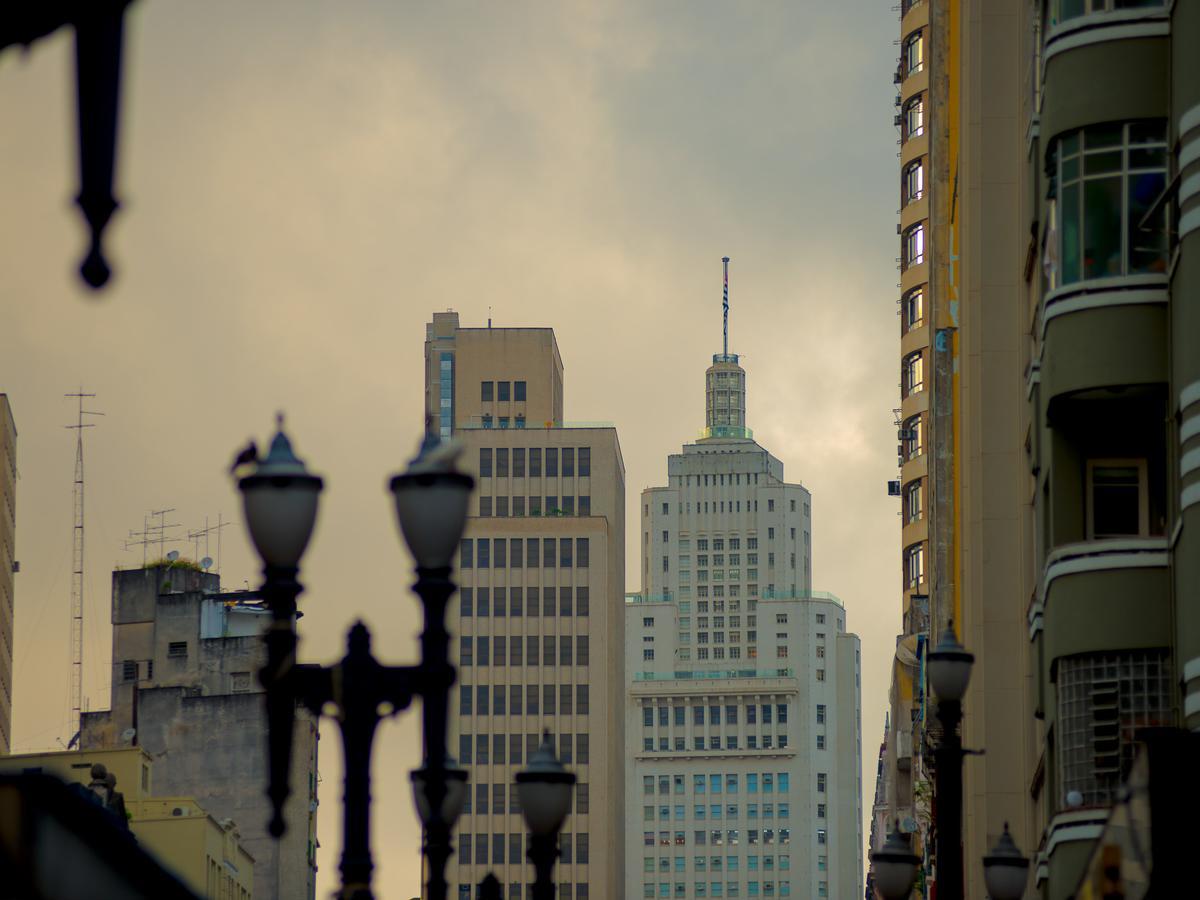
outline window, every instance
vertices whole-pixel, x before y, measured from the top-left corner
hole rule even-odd
[[[909,546],[904,552],[904,587],[909,588],[914,588],[924,583],[925,579],[925,545],[922,543]]]
[[[924,130],[924,117],[923,113],[924,97],[923,93],[912,98],[904,104],[902,116],[902,137],[905,141],[922,135]]]
[[[903,422],[900,432],[901,447],[903,460],[910,460],[920,455],[923,451],[923,445],[922,422],[920,414],[911,417]]]
[[[1171,725],[1174,682],[1170,661],[1164,650],[1141,650],[1060,658],[1058,662],[1058,720],[1059,744],[1058,761],[1060,800],[1073,792],[1079,792],[1084,807],[1108,806],[1116,800],[1118,789],[1127,776],[1136,751],[1135,735],[1143,728]]]
[[[479,453],[479,473],[481,477],[489,477],[493,475],[493,452],[491,448],[480,448]]]
[[[902,319],[904,331],[906,332],[923,325],[924,285],[908,291],[902,299]]]
[[[906,269],[910,267],[924,263],[924,223],[920,222],[911,226],[902,233],[902,267]]]
[[[1060,136],[1051,151],[1051,170],[1057,178],[1055,210],[1059,247],[1057,270],[1051,276],[1051,287],[1089,279],[1144,273],[1164,273],[1167,261],[1167,205],[1163,203],[1143,228],[1140,223],[1165,189],[1166,177],[1166,128],[1163,119],[1137,122],[1101,124]]]
[[[918,521],[922,514],[922,479],[916,479],[905,486],[904,493],[904,520],[906,524]]]
[[[479,498],[479,517],[492,517],[492,508],[493,498],[489,496]],[[488,539],[480,539],[481,545],[486,545]]]
[[[558,476],[558,448],[545,448],[545,475],[548,477],[554,477]]]
[[[902,201],[904,205],[920,199],[923,195],[924,188],[923,179],[923,159],[918,158],[903,168],[902,179]]]
[[[178,642],[169,642],[168,647],[168,658],[186,658],[188,654],[187,645],[187,641],[180,641]]]
[[[506,381],[501,381],[496,383],[496,388],[497,400],[501,402],[510,402],[511,397],[510,388],[510,382]]]
[[[514,400],[517,402],[526,402],[526,397],[527,385],[526,381],[514,381]]]
[[[1149,533],[1148,512],[1148,497],[1145,460],[1111,460],[1097,459],[1087,461],[1087,532],[1089,540],[1125,536],[1144,536]]]
[[[920,72],[923,68],[923,32],[919,30],[909,35],[904,41],[902,63],[905,76],[911,75]]]
[[[122,675],[123,681],[128,682],[136,681],[138,676],[138,663],[134,660],[124,660],[122,666]]]
[[[481,384],[481,402],[492,402],[494,399],[494,383],[491,381],[483,381]]]
[[[528,452],[529,458],[529,477],[540,477],[542,474],[542,448],[529,448]]]
[[[581,477],[590,477],[590,447],[582,447],[578,449],[578,461],[577,474]]]

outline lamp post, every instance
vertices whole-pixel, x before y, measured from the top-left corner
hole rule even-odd
[[[1003,833],[989,854],[982,859],[986,889],[992,900],[1021,900],[1026,885],[1030,860],[1021,854],[1011,836],[1007,822],[1005,822]]]
[[[870,856],[874,887],[885,900],[907,900],[912,890],[920,860],[912,851],[909,835],[900,833],[898,821],[895,828],[889,833],[883,846],[880,850],[872,852]]]
[[[371,655],[369,630],[360,621],[349,630],[347,656],[332,666],[296,664],[296,599],[302,589],[297,579],[299,564],[314,528],[322,483],[295,455],[280,418],[267,456],[259,461],[253,444],[236,461],[254,468],[238,480],[248,531],[264,565],[263,596],[273,617],[265,637],[268,658],[259,675],[266,692],[269,775],[267,794],[272,804],[271,835],[284,834],[283,807],[290,793],[289,771],[296,704],[301,704],[319,717],[331,704],[342,735],[345,765],[341,900],[370,900],[373,864],[370,851],[370,750],[379,721],[408,707],[418,695],[423,701],[425,766],[412,776],[418,809],[425,827],[429,900],[446,900],[445,868],[450,854],[450,831],[464,803],[466,776],[445,754],[449,692],[456,675],[449,661],[449,635],[444,624],[447,603],[454,590],[449,568],[465,527],[467,503],[474,481],[453,468],[455,453],[429,435],[407,471],[390,481],[401,529],[418,566],[415,590],[425,607],[421,662],[414,666],[384,666]]]
[[[94,289],[102,288],[112,273],[105,259],[102,244],[103,231],[118,205],[112,193],[116,160],[124,13],[131,0],[16,0],[0,19],[0,51],[17,43],[27,47],[35,41],[67,25],[74,26],[75,33],[80,189],[76,201],[88,224],[90,235],[90,248],[79,269],[83,280]]]
[[[550,742],[549,729],[544,732],[543,742],[529,759],[526,769],[516,774],[517,789],[523,817],[531,834],[528,858],[535,868],[536,876],[531,900],[554,900],[552,872],[559,853],[558,844],[559,831],[570,809],[571,794],[577,777],[566,770],[556,757]]]
[[[939,900],[963,900],[962,816],[962,762],[964,754],[958,728],[962,718],[961,702],[969,682],[974,657],[958,643],[951,620],[947,626],[934,650],[928,654],[928,679],[937,699],[937,715],[942,727],[942,735],[934,751],[936,767],[935,794],[937,805],[936,825],[937,887]]]

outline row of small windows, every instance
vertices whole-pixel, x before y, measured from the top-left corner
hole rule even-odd
[[[590,476],[591,447],[497,448],[480,447],[479,452],[479,476],[484,477],[515,477],[559,477]]]
[[[584,882],[577,883],[561,882],[556,885],[557,900],[589,900],[589,884]],[[504,886],[500,886],[498,897],[509,900],[534,900],[533,895],[534,885],[527,883],[512,882],[508,887],[508,894],[504,895]],[[479,885],[469,884],[459,884],[457,896],[458,900],[478,900],[480,889]]]
[[[458,739],[458,761],[464,765],[521,765],[522,755],[529,760],[545,740],[549,741],[560,761],[566,763],[576,762],[582,765],[590,762],[591,746],[587,733],[573,734],[558,734],[529,732],[528,734],[459,734]],[[586,781],[575,785],[575,812],[584,813],[588,811],[588,789]]]
[[[693,794],[739,794],[739,786],[744,783],[748,794],[761,793],[775,793],[778,786],[778,793],[790,793],[790,772],[769,773],[722,773],[696,774],[691,777],[692,790]],[[669,794],[682,795],[686,792],[687,777],[682,774],[643,776],[643,795],[665,795]],[[825,791],[826,777],[824,773],[819,773],[817,779],[818,791]]]
[[[555,617],[588,617],[590,613],[590,592],[587,586],[547,586],[540,588],[535,586],[520,587],[460,588],[460,616],[465,617]]]
[[[684,804],[664,805],[666,804],[643,806],[643,822],[680,822],[689,820],[736,821],[742,819],[742,807],[738,804],[693,804],[690,814]],[[790,819],[790,802],[748,803],[745,808],[746,820]],[[818,818],[825,818],[827,809],[826,804],[817,804]]]
[[[726,891],[722,892],[722,881],[706,882],[698,881],[693,884],[693,895],[697,898],[736,898],[740,897],[740,887],[738,882],[729,882]],[[791,881],[778,881],[778,893],[776,893],[776,881],[762,881],[760,894],[760,881],[752,880],[747,883],[747,897],[791,897]],[[673,892],[671,882],[659,882],[656,894],[654,883],[643,883],[643,900],[656,897],[662,900],[673,897],[677,900],[687,897],[687,886],[685,882],[675,882]],[[827,882],[821,881],[818,887],[818,897],[827,897]]]
[[[531,836],[527,833],[480,833],[470,834],[463,833],[458,836],[457,861],[462,864],[492,865],[520,865],[525,863]],[[559,833],[559,861],[564,864],[588,864],[590,860],[589,836],[586,831],[577,834]],[[563,898],[560,890],[558,897]]]
[[[775,720],[782,724],[788,722],[788,704],[745,704],[713,704],[709,705],[692,705],[691,710],[692,725],[722,725],[722,716],[725,724],[738,724],[740,714],[747,724],[757,724],[761,707],[761,723],[772,724],[773,712]],[[684,726],[687,718],[684,706],[678,705],[671,707],[660,705],[656,707],[647,705],[642,708],[644,727],[660,726],[667,727],[672,723],[676,726]],[[825,705],[818,705],[819,721],[823,721]]]
[[[721,736],[715,735],[708,738],[707,747],[704,736],[693,736],[693,751],[719,751],[724,750],[735,751],[740,749],[740,738],[737,734],[725,735],[723,747]],[[686,737],[678,736],[671,739],[664,737],[657,738],[657,748],[653,737],[643,737],[643,753],[655,753],[686,752]],[[786,749],[789,743],[787,734],[770,735],[765,733],[761,738],[761,749],[766,750],[774,749],[777,741],[778,749]],[[746,749],[755,750],[760,749],[760,735],[746,735]],[[820,734],[817,738],[817,750],[825,750],[825,737]]]
[[[478,514],[480,518],[497,517],[534,517],[577,516],[585,517],[590,516],[590,495],[573,496],[569,495],[558,496],[550,495],[544,497],[531,495],[527,498],[523,496],[479,496],[478,501]]]
[[[692,865],[695,871],[723,871],[733,872],[738,871],[743,862],[742,858],[735,855],[729,856],[694,856]],[[745,858],[744,863],[747,870],[790,871],[790,856],[786,854],[773,855],[750,855]],[[658,858],[657,865],[654,857],[648,856],[643,858],[643,871],[649,873],[658,872],[685,872],[687,858],[682,856],[669,857],[665,856]]]
[[[546,715],[588,715],[590,711],[590,686],[586,684],[569,685],[537,684],[522,685],[518,684],[500,685],[460,685],[459,716]]]
[[[775,511],[776,507],[774,498],[768,498],[767,503],[767,511],[771,512]],[[661,511],[662,515],[669,515],[669,502],[662,502],[661,507]],[[797,512],[796,499],[790,499],[790,512]],[[810,516],[810,505],[806,501],[803,506],[804,516]],[[644,504],[644,514],[649,517],[649,504]],[[754,499],[753,504],[754,511],[758,511],[758,501]],[[751,501],[746,501],[747,512],[751,506]],[[733,509],[733,502],[729,501],[730,511]],[[697,501],[697,511],[699,511],[700,505]],[[715,511],[716,504],[714,502],[713,506]],[[679,510],[682,511],[682,504]],[[690,513],[690,503],[688,509]]]
[[[570,636],[538,635],[520,636],[460,636],[459,664],[463,667],[512,666],[538,666],[540,661],[543,666],[586,666],[590,664],[589,636],[585,635]]]
[[[520,402],[526,402],[527,386],[527,381],[481,381],[481,402],[507,402],[511,401]]]
[[[546,568],[563,567],[588,568],[590,563],[590,538],[510,538],[480,538],[476,539],[466,538],[460,542],[460,568]]]
[[[740,829],[715,829],[713,830],[694,830],[692,840],[695,846],[736,846],[740,844]],[[747,829],[747,844],[754,845],[761,843],[765,845],[775,844],[777,836],[779,845],[789,845],[791,841],[791,828],[781,828],[777,829]],[[658,846],[671,846],[673,841],[674,846],[684,846],[688,844],[687,831],[659,831],[657,842]],[[643,845],[648,846],[655,846],[655,832],[645,831],[643,835]],[[827,830],[817,829],[817,844],[827,844]]]

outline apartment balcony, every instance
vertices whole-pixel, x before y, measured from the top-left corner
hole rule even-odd
[[[1085,280],[1061,287],[1047,294],[1042,311],[1042,351],[1038,373],[1041,401],[1050,414],[1057,399],[1069,397],[1103,397],[1115,391],[1122,392],[1131,387],[1165,383],[1168,378],[1166,357],[1168,298],[1166,275],[1151,274]]]
[[[1164,2],[1127,9],[1102,9],[1103,3],[1087,4],[1098,10],[1070,17],[1048,27],[1042,53],[1043,93],[1040,134],[1047,139],[1071,129],[1098,122],[1152,118],[1166,115],[1170,65],[1168,4]],[[1082,13],[1086,5],[1078,4]]]
[[[1039,599],[1031,610],[1031,628],[1037,611],[1042,632],[1046,673],[1053,682],[1056,659],[1079,654],[1170,646],[1172,627],[1168,544],[1163,537],[1096,540],[1060,546],[1048,554],[1039,591]]]

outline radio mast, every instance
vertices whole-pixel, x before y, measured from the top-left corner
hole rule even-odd
[[[84,409],[84,398],[95,398],[95,393],[84,393],[81,386],[79,392],[64,394],[68,398],[74,398],[78,402],[76,423],[65,427],[76,431],[76,455],[73,490],[73,503],[74,517],[71,588],[71,638],[72,660],[71,689],[71,713],[73,730],[68,749],[74,746],[79,740],[81,728],[83,661],[84,576],[85,543],[84,538],[85,511],[83,437],[83,429],[95,426],[84,422],[84,415],[104,415],[103,413]]]

